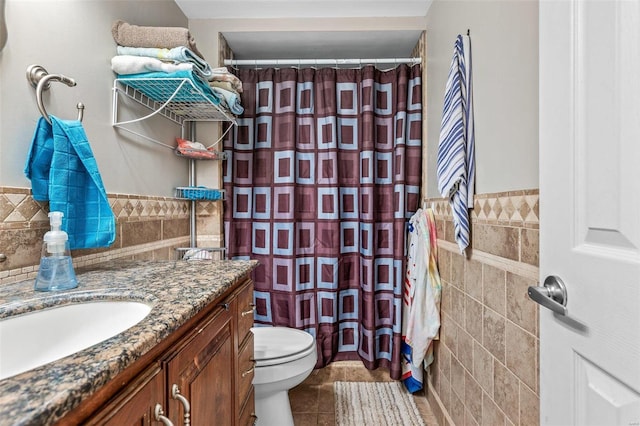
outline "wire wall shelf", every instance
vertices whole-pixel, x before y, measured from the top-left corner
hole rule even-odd
[[[176,78],[119,78],[114,81],[114,98],[113,125],[118,126],[144,120],[154,115],[159,114],[181,126],[186,121],[223,121],[236,123],[235,117],[214,103],[211,96],[204,94],[190,79]],[[152,111],[151,114],[136,119],[118,122],[118,110],[119,94],[131,99]]]

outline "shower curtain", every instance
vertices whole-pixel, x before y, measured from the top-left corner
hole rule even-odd
[[[369,66],[358,69],[241,69],[236,72],[243,83],[242,105],[245,111],[224,143],[227,156],[224,168],[225,204],[225,237],[229,258],[256,258],[261,264],[254,272],[255,325],[287,326],[304,330],[315,336],[318,347],[318,368],[338,360],[361,360],[367,368],[387,367],[392,378],[400,379],[401,314],[405,251],[406,223],[418,206],[421,172],[422,108],[421,70],[419,65],[402,65],[392,70],[382,71]]]

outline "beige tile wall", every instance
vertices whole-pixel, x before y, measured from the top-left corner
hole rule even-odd
[[[461,256],[453,238],[453,226],[447,201],[442,199],[427,200],[427,206],[433,206],[436,217],[439,243],[439,268],[443,284],[441,317],[442,323],[440,339],[436,346],[436,362],[430,367],[428,397],[440,425],[539,425],[538,336],[538,307],[526,295],[527,287],[538,283],[538,190],[528,190],[476,196],[472,217],[472,247],[467,256]]]
[[[175,248],[189,246],[189,226],[190,202],[174,198],[115,194],[108,194],[109,201],[117,220],[117,231],[115,243],[109,248],[73,251],[74,266],[79,267],[104,262],[116,258],[147,259],[175,259]],[[36,277],[44,233],[49,229],[48,204],[34,201],[28,188],[0,187],[0,254],[6,255],[6,260],[0,263],[0,285]],[[206,230],[207,216],[218,215],[221,208],[220,202],[205,201],[198,202],[197,215],[199,224]]]

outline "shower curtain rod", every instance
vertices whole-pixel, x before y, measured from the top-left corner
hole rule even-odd
[[[298,65],[355,65],[378,64],[399,64],[406,63],[417,64],[421,63],[421,57],[413,57],[409,58],[384,58],[362,59],[270,59],[240,60],[224,59],[224,65],[237,66],[282,65],[293,66]]]

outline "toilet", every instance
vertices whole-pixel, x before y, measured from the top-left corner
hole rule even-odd
[[[317,361],[317,354],[315,340],[311,334],[300,330],[284,327],[255,327],[251,329],[254,335],[254,349],[255,371],[253,381],[255,393],[255,413],[257,417],[256,426],[293,426],[293,419],[288,394],[288,390],[303,382],[310,375]]]

